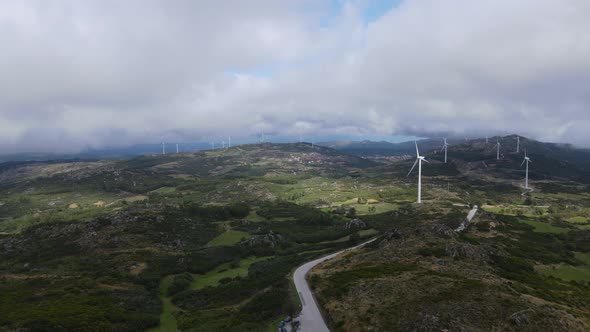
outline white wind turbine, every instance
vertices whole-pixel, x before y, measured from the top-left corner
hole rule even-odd
[[[180,144],[176,143],[176,153],[179,153],[179,145]]]
[[[501,145],[499,141],[499,138],[497,138],[497,144],[495,146],[497,150],[497,160],[500,160],[500,149]]]
[[[422,203],[421,198],[421,177],[422,161],[429,163],[425,158],[424,156],[420,156],[417,144],[417,142],[415,142],[417,156],[416,160],[413,165],[407,176],[409,176],[417,164],[418,164],[418,195],[417,202],[418,204]]]
[[[165,146],[165,142],[162,142],[162,155],[165,155],[166,153]]]
[[[229,136],[228,139],[228,148],[231,148],[231,136]]]
[[[445,155],[445,161],[443,162],[447,163],[447,155],[448,145],[447,140],[448,139],[444,138],[444,142],[443,146],[441,150],[441,153],[444,149]]]
[[[529,164],[530,161],[532,164],[532,160],[527,156],[525,149],[525,152],[524,159],[520,166],[521,168],[526,162],[525,180],[525,189],[530,189],[528,183]]]
[[[519,153],[520,143],[520,137],[518,136],[515,138],[517,139],[516,152],[517,153]]]

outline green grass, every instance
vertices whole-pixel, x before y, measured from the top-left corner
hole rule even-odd
[[[385,203],[377,203],[375,204],[360,204],[354,205],[355,208],[358,215],[365,215],[385,213],[386,212],[395,210],[399,209],[397,204]],[[375,211],[370,212],[368,208],[375,208]]]
[[[572,223],[584,223],[588,222],[588,219],[584,217],[580,216],[576,216],[574,217],[569,218],[565,221]]]
[[[554,226],[548,223],[527,219],[519,219],[520,222],[527,224],[534,227],[534,232],[545,233],[565,233],[571,230],[568,229]]]
[[[173,314],[174,310],[175,311],[179,309],[172,303],[171,298],[165,296],[167,290],[172,280],[173,276],[169,275],[162,279],[160,283],[159,290],[159,296],[162,301],[163,307],[162,312],[160,316],[160,325],[157,327],[148,330],[148,332],[161,332],[178,331],[177,322]]]
[[[162,187],[155,190],[151,191],[151,193],[155,193],[162,194],[172,193],[176,191],[176,188],[174,187]]]
[[[258,215],[256,212],[257,211],[251,211],[247,217],[244,219],[251,222],[262,222],[266,221],[266,218],[263,217]]]
[[[528,206],[516,205],[509,205],[491,206],[485,205],[481,208],[485,211],[498,214],[510,215],[515,216],[520,214],[526,216],[531,217],[542,216],[547,214],[547,207],[543,206],[543,207]]]
[[[225,245],[230,246],[240,242],[243,238],[247,239],[253,237],[249,233],[241,231],[228,230],[210,241],[206,246],[220,246]]]
[[[590,266],[572,266],[563,264],[557,267],[544,267],[539,269],[541,273],[548,276],[552,276],[563,280],[570,281],[590,281]]]
[[[361,237],[374,235],[379,233],[380,232],[374,229],[365,229],[367,230],[362,230],[358,232]]]
[[[590,266],[590,253],[587,253],[575,252],[575,258],[581,261],[585,264],[589,266]]]
[[[219,266],[206,274],[202,275],[194,275],[195,279],[191,285],[191,289],[199,289],[208,286],[217,286],[220,280],[224,278],[234,278],[238,276],[243,277],[247,276],[249,267],[254,263],[272,258],[274,256],[260,257],[251,256],[245,259],[240,260],[239,267],[235,268],[230,268],[231,263],[226,263]]]

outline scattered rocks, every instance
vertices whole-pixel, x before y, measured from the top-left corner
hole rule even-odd
[[[454,258],[466,258],[478,260],[485,260],[488,258],[488,254],[485,249],[480,248],[482,247],[464,243],[458,243],[456,244],[451,244],[446,246],[445,251],[445,255]]]

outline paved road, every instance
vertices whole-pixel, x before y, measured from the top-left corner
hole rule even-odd
[[[293,276],[294,282],[302,304],[302,310],[297,319],[300,323],[300,331],[307,332],[325,332],[329,331],[315,300],[312,292],[305,278],[308,273],[313,267],[346,251],[355,249],[369,243],[374,241],[376,239],[372,239],[359,245],[331,254],[306,263],[296,269]]]
[[[477,211],[478,207],[477,205],[474,205],[472,209],[468,214],[466,218],[455,231],[457,232],[461,232],[466,229],[469,224],[474,217]]]

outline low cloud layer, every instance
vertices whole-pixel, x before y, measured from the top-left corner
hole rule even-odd
[[[510,0],[488,1],[450,0],[404,0],[393,3],[379,16],[366,15],[375,3],[367,0],[349,1],[109,1],[9,1],[0,1],[0,154],[21,151],[66,151],[160,141],[199,141],[221,136],[248,137],[262,132],[277,135],[456,135],[481,136],[516,132],[539,139],[590,146],[590,22],[590,3],[586,0]]]

